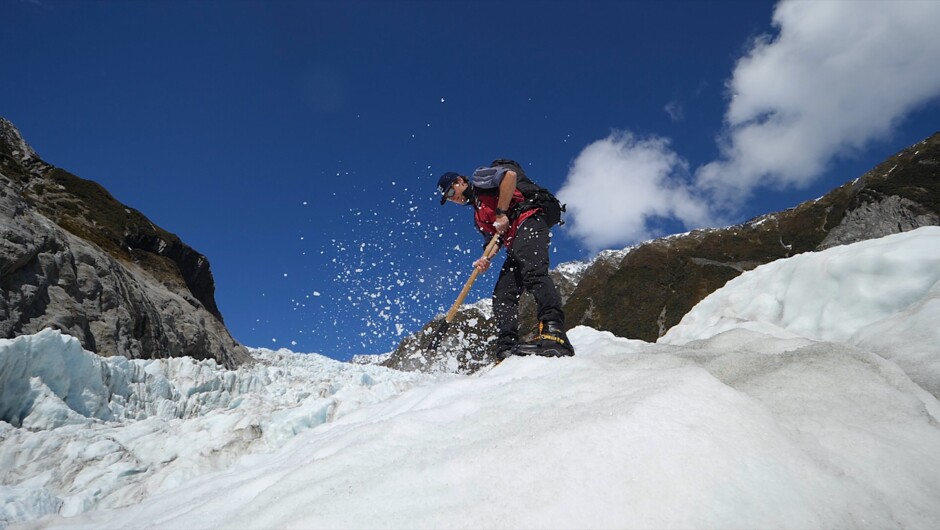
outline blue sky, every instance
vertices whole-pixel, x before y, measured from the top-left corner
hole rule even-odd
[[[233,335],[246,345],[313,351],[339,358],[386,351],[452,303],[482,248],[467,211],[452,205],[439,207],[433,193],[438,174],[450,170],[467,173],[497,157],[517,158],[537,182],[558,192],[571,206],[568,225],[555,231],[553,263],[588,258],[595,252],[701,226],[719,226],[797,205],[856,177],[884,158],[940,129],[940,39],[930,24],[940,19],[939,2],[815,2],[707,1],[357,2],[217,1],[113,2],[0,0],[0,43],[4,52],[0,114],[13,122],[44,160],[95,181],[210,258],[217,285],[216,298]],[[495,271],[479,280],[469,299],[489,296]]]

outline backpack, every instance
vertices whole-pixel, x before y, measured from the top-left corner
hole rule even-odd
[[[525,175],[524,171],[518,163],[510,159],[497,159],[492,162],[491,167],[499,167],[509,169],[515,172],[517,176],[516,187],[526,199],[513,207],[509,217],[514,218],[526,211],[537,208],[542,208],[544,218],[549,227],[559,224],[563,225],[562,213],[566,211],[566,205],[561,203],[551,192],[535,183]]]

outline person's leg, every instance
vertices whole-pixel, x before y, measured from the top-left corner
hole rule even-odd
[[[518,231],[511,250],[511,254],[520,266],[522,287],[532,293],[536,301],[537,307],[537,316],[540,322],[553,321],[563,324],[564,320],[561,297],[549,273],[549,248],[551,236],[550,231],[543,219],[539,214],[524,221]]]
[[[510,355],[512,350],[517,346],[519,338],[518,325],[518,305],[522,290],[520,267],[514,259],[508,254],[496,283],[493,295],[493,310],[497,325],[498,331],[496,350],[497,358],[501,360]]]
[[[564,315],[561,298],[555,285],[549,274],[549,258],[550,230],[541,216],[533,216],[525,221],[518,231],[511,253],[521,270],[521,281],[524,289],[532,293],[536,300],[539,323],[539,336],[530,343],[520,346],[516,351],[519,355],[532,354],[550,356],[567,356],[574,355],[574,350],[564,331]]]

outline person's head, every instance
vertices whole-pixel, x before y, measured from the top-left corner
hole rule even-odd
[[[460,175],[454,172],[448,172],[441,175],[438,185],[438,191],[442,194],[440,204],[442,205],[449,201],[459,204],[466,204],[470,198],[466,194],[469,183],[466,177]]]

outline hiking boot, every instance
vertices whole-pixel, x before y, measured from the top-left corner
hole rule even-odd
[[[499,346],[496,351],[495,354],[497,362],[500,362],[513,355],[515,350],[519,345],[505,345],[503,346]]]
[[[500,338],[497,342],[495,350],[495,354],[497,362],[500,362],[513,355],[517,355],[516,351],[519,346],[517,337],[513,336],[510,337]]]
[[[514,355],[535,355],[551,357],[574,356],[574,349],[563,330],[561,322],[552,321],[540,322],[539,329],[539,335],[533,340],[517,347]]]

